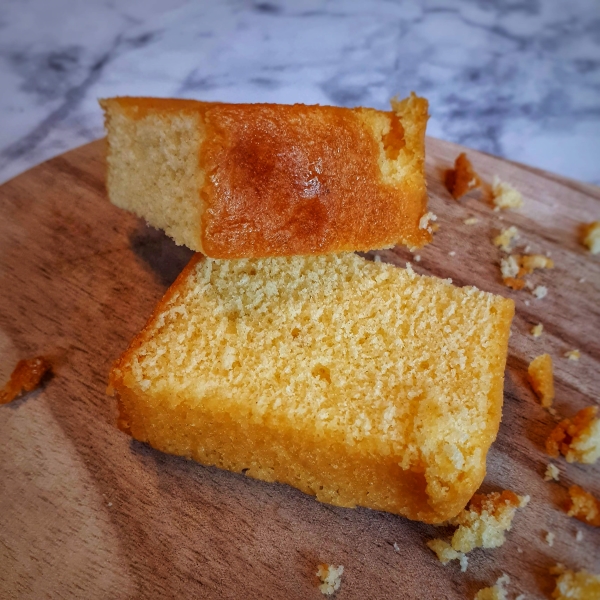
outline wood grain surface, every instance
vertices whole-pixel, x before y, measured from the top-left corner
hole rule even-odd
[[[471,552],[468,572],[462,574],[456,561],[443,567],[424,543],[449,531],[381,512],[327,506],[287,486],[264,483],[154,451],[116,430],[116,401],[105,394],[108,369],[142,325],[165,290],[190,258],[190,252],[106,201],[104,140],[89,144],[43,164],[0,187],[0,383],[6,380],[19,359],[42,354],[52,359],[55,373],[43,388],[0,408],[0,598],[202,598],[319,599],[317,564],[323,562],[346,566],[338,599],[469,599],[504,572],[511,576],[510,599],[523,592],[527,598],[550,598],[554,585],[547,568],[558,562],[600,573],[600,530],[568,518],[563,509],[568,484],[577,483],[600,497],[600,465],[586,466],[555,461],[562,473],[559,483],[542,480],[548,460],[542,445],[557,419],[540,407],[526,381],[526,367],[534,356],[548,351],[554,359],[558,414],[569,416],[582,407],[598,403],[600,384],[600,256],[591,257],[578,242],[579,224],[600,218],[600,189],[469,150],[475,169],[489,182],[495,173],[524,192],[525,204],[521,211],[493,212],[484,193],[475,192],[456,203],[442,187],[443,174],[462,148],[429,138],[427,170],[431,209],[439,216],[440,228],[432,244],[420,252],[420,263],[403,248],[379,252],[382,259],[402,266],[411,259],[416,270],[515,298],[516,308],[509,353],[502,426],[489,456],[484,491],[506,488],[532,496],[530,505],[519,512],[503,547]],[[528,290],[515,292],[503,286],[499,274],[500,251],[491,244],[492,235],[512,224],[522,233],[516,250],[530,244],[531,252],[550,252],[557,268],[533,274],[529,279],[548,288],[548,297],[537,301]],[[582,351],[580,362],[568,361],[562,354],[575,347]],[[539,321],[545,326],[542,338],[534,339],[528,331]],[[552,548],[545,541],[546,531],[557,534]],[[472,216],[480,220],[472,226],[462,222]],[[583,531],[583,541],[575,542],[576,531]]]

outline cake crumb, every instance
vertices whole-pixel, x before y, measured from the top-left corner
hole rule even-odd
[[[373,259],[373,261],[377,263],[381,263],[382,262],[381,257],[380,255],[375,255]]]
[[[569,500],[567,504],[567,512],[568,516],[573,517],[583,522],[600,528],[600,500],[596,499],[593,495],[577,485],[569,486]],[[577,535],[582,534],[579,530]]]
[[[434,539],[427,542],[427,546],[434,551],[438,559],[442,564],[446,564],[451,561],[456,559],[459,560],[461,568],[461,572],[466,572],[468,565],[468,558],[465,553],[454,550],[449,542],[439,539]]]
[[[435,539],[427,542],[428,547],[434,551],[443,564],[456,559],[461,560],[461,565],[466,570],[467,560],[463,563],[462,556],[474,549],[479,547],[488,548],[495,548],[501,546],[505,540],[505,532],[510,530],[516,510],[527,505],[530,500],[529,496],[520,496],[509,490],[505,490],[500,493],[494,492],[487,494],[475,494],[465,509],[455,517],[448,521],[449,525],[457,526],[450,543],[440,539]]]
[[[600,455],[600,419],[596,418],[598,406],[591,406],[580,410],[572,419],[568,418],[562,420],[553,430],[546,441],[546,449],[548,454],[555,458],[562,454],[569,463],[576,462],[587,464],[594,464]]]
[[[478,223],[479,220],[477,218],[473,217],[470,217],[466,219],[462,222],[466,225],[473,225],[477,223]]]
[[[502,258],[500,264],[501,268],[501,272],[503,279],[514,278],[518,276],[520,268],[517,260],[514,255],[510,255]]]
[[[475,600],[508,600],[507,592],[504,586],[510,583],[509,575],[503,574],[496,582],[494,586],[482,589],[478,591],[474,599]]]
[[[548,463],[545,473],[544,478],[545,481],[550,481],[554,480],[557,481],[559,480],[560,472],[558,468],[552,463]]]
[[[584,226],[581,239],[581,242],[587,247],[591,254],[596,254],[600,253],[600,221],[595,221]]]
[[[457,200],[473,189],[478,188],[482,182],[474,170],[470,161],[465,153],[461,153],[455,160],[454,169],[447,170],[445,176],[445,186],[455,200]]]
[[[331,595],[340,588],[342,575],[344,571],[344,567],[341,565],[336,568],[332,565],[328,564],[321,564],[318,566],[317,575],[322,582],[319,588],[323,595]]]
[[[598,600],[600,597],[600,575],[596,575],[584,570],[576,571],[568,570],[562,564],[558,564],[549,570],[552,575],[557,576],[556,587],[552,596],[555,600]]]
[[[456,252],[454,251],[450,251],[448,254],[449,256],[454,257],[456,254]]]
[[[400,551],[400,548],[397,542],[394,542],[393,546],[395,551],[398,552]]]
[[[501,181],[499,177],[495,174],[492,184],[492,199],[495,209],[495,210],[506,209],[521,208],[523,205],[523,198],[520,192],[506,182]]]
[[[579,279],[579,283],[585,283],[586,281],[586,279],[582,277],[582,278]]]
[[[525,300],[524,303],[526,306],[530,306],[530,302],[529,300]]]
[[[519,238],[519,234],[517,229],[514,225],[510,227],[502,230],[492,241],[494,245],[498,247],[505,252],[509,252],[511,249],[512,243]]]
[[[431,212],[426,212],[420,219],[418,228],[428,230],[431,234],[432,230],[432,223],[437,220],[437,216]]]
[[[583,539],[583,533],[581,530],[577,530],[575,538],[577,542],[581,542]]]
[[[546,408],[551,407],[554,397],[554,384],[552,360],[549,354],[543,354],[533,359],[529,365],[528,370],[528,378],[532,388],[540,400],[541,405]]]
[[[526,598],[525,594],[520,594],[514,599],[517,600],[526,600]]]
[[[554,262],[549,258],[541,254],[533,254],[531,255],[524,255],[520,257],[520,261],[521,271],[519,275],[530,274],[537,269],[550,269],[554,268]]]
[[[553,547],[555,538],[555,534],[551,532],[547,532],[545,537],[546,543],[547,541],[548,546]]]
[[[531,333],[534,338],[538,338],[542,335],[543,331],[543,324],[539,323],[538,324],[533,327],[532,326]]]
[[[575,349],[565,352],[564,357],[572,361],[579,361],[581,354],[579,350],[578,349]]]
[[[41,356],[30,359],[24,359],[19,361],[13,371],[8,382],[0,390],[0,404],[6,404],[11,402],[26,393],[34,390],[40,387],[42,380],[46,374],[51,368],[51,363]]]
[[[522,555],[523,551],[521,547],[517,547],[517,551],[520,555],[521,553]]]
[[[547,288],[544,286],[538,285],[537,287],[533,289],[532,293],[537,299],[541,299],[547,296],[547,292],[548,292]]]
[[[421,256],[419,255],[415,255],[414,258],[415,262],[420,262],[421,260]]]

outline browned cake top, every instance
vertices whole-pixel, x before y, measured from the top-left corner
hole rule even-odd
[[[206,170],[210,173],[205,190],[206,212],[203,245],[210,255],[226,256],[229,246],[241,250],[244,255],[271,255],[283,247],[286,253],[293,254],[325,252],[330,248],[347,249],[371,247],[383,238],[392,243],[400,237],[409,240],[413,246],[420,246],[429,240],[429,233],[418,228],[425,204],[425,189],[397,187],[383,182],[378,162],[381,148],[360,119],[360,111],[322,106],[319,111],[303,105],[288,106],[285,111],[271,105],[215,105],[206,112],[207,140],[202,149]],[[405,141],[398,136],[394,141],[401,147]],[[415,196],[421,195],[423,201],[415,203]]]

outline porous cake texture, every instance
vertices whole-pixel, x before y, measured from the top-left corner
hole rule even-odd
[[[149,321],[111,371],[110,384],[120,400],[120,428],[158,449],[264,480],[288,483],[324,502],[347,507],[362,506],[389,511],[433,524],[455,516],[472,496],[485,475],[486,454],[497,433],[501,416],[504,372],[510,324],[514,310],[513,301],[471,288],[456,288],[448,282],[384,264],[370,262],[354,254],[228,261],[195,256],[162,300]]]
[[[420,227],[421,218],[428,212],[424,170],[424,148],[428,101],[413,95],[403,101],[393,101],[390,113],[366,108],[351,109],[325,106],[258,104],[226,104],[185,100],[125,97],[102,100],[108,137],[108,191],[111,202],[140,216],[155,227],[162,229],[177,242],[213,258],[240,258],[318,254],[389,247],[400,243],[416,249],[431,240],[431,227]]]

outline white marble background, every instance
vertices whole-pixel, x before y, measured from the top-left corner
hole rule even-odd
[[[4,181],[42,161],[102,135],[102,119],[96,98],[114,95],[174,96],[237,102],[296,102],[385,107],[391,96],[415,91],[431,100],[428,134],[600,185],[600,0],[439,0],[409,1],[377,0],[264,0],[187,1],[177,0],[0,0],[0,181]]]

